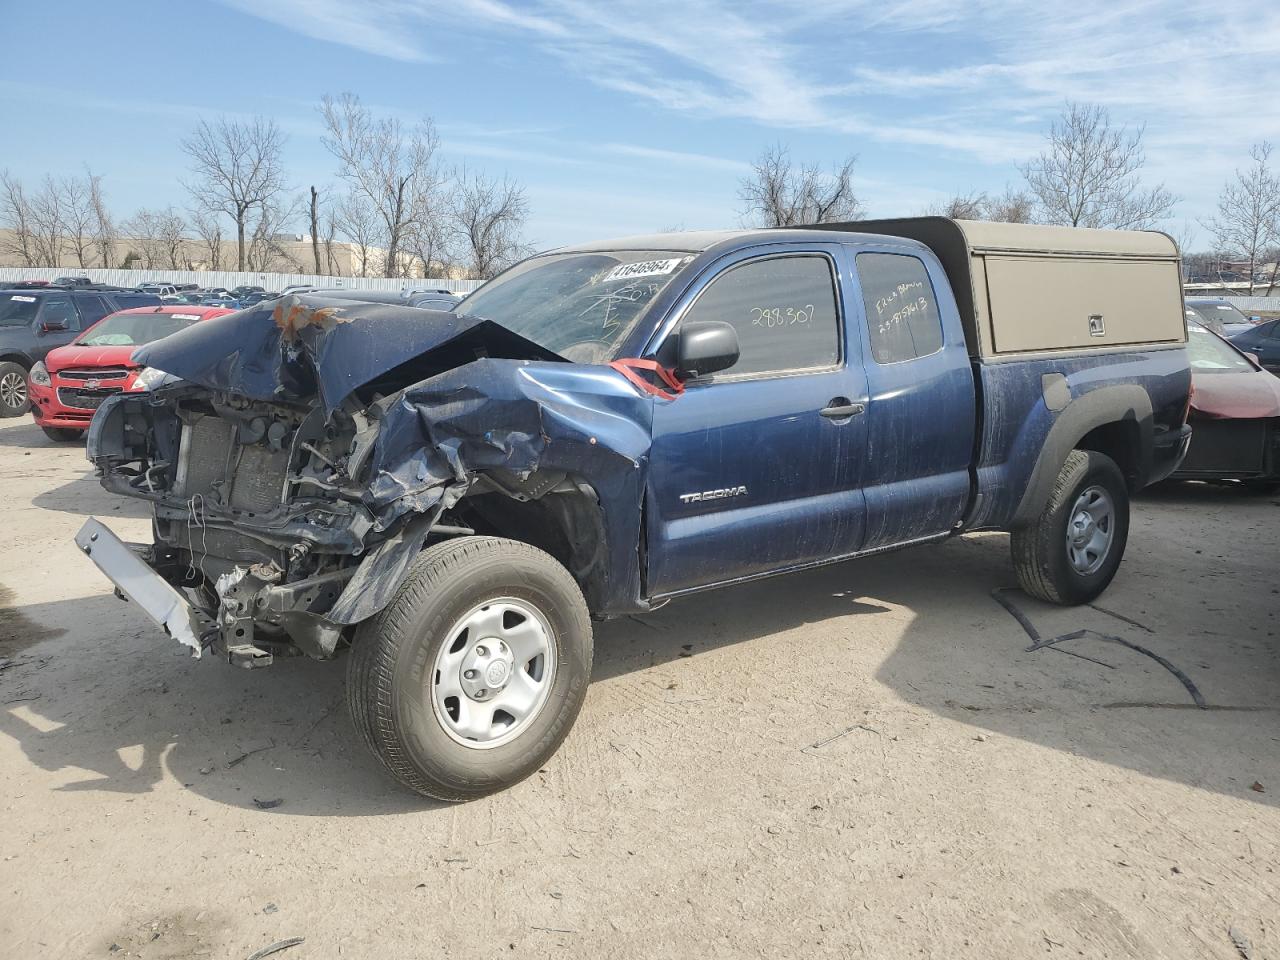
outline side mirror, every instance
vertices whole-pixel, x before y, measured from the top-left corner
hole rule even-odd
[[[703,321],[684,324],[679,332],[679,352],[675,372],[681,380],[688,380],[730,368],[739,360],[740,352],[738,337],[735,328],[727,323],[716,321]]]
[[[42,333],[62,332],[68,330],[68,324],[63,320],[42,320],[40,324],[40,329]]]
[[[1257,354],[1252,352],[1245,352],[1244,356],[1256,365],[1261,365],[1259,358]]]

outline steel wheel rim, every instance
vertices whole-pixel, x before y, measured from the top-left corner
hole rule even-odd
[[[1074,570],[1081,575],[1091,575],[1101,568],[1109,555],[1114,538],[1116,521],[1114,504],[1109,493],[1102,486],[1092,485],[1081,491],[1068,515],[1066,542],[1068,560]]]
[[[500,597],[478,605],[454,622],[438,652],[427,692],[438,724],[453,741],[472,749],[491,749],[509,743],[525,731],[546,705],[557,669],[555,636],[545,616],[533,605],[518,598]]]
[[[11,372],[0,378],[0,401],[9,407],[16,408],[22,406],[27,400],[27,388],[25,376]]]

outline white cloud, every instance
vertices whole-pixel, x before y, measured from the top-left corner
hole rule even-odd
[[[358,6],[341,0],[223,0],[245,11],[299,32],[388,57],[409,60],[441,55],[434,38],[475,35],[528,45],[590,83],[661,111],[744,121],[761,127],[761,142],[805,132],[847,137],[851,153],[872,142],[884,153],[895,151],[986,165],[995,180],[1016,179],[1012,166],[1038,150],[1045,129],[1067,99],[1107,105],[1118,122],[1145,125],[1149,170],[1202,209],[1251,142],[1280,136],[1280,117],[1268,79],[1280,61],[1280,7],[1241,0],[1085,0],[1055,5],[1009,0],[823,0],[617,0],[606,5],[589,0],[370,0]],[[740,171],[739,161],[636,145],[603,145],[598,152],[696,164]]]

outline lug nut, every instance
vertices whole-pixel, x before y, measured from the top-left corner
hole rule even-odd
[[[482,657],[487,656],[488,650],[483,646],[478,646],[475,652],[477,656]]]
[[[481,687],[476,694],[477,698],[483,698],[487,695],[487,691]]]
[[[473,669],[466,669],[463,674],[464,678],[470,680],[475,679],[477,675],[477,671]]]

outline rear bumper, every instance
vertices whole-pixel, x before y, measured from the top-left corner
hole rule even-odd
[[[1187,455],[1192,436],[1192,427],[1184,423],[1180,428],[1157,433],[1153,438],[1151,463],[1145,485],[1153,484],[1172,476]]]

